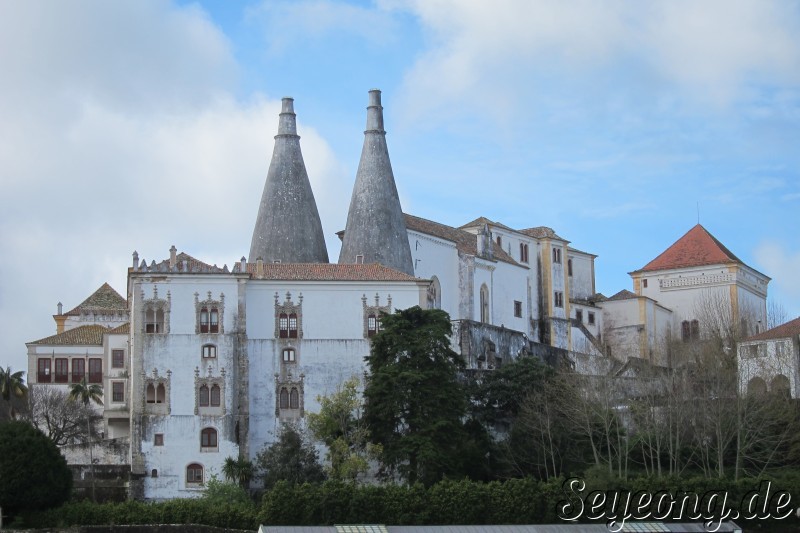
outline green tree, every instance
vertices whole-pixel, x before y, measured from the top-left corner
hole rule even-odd
[[[70,385],[69,399],[72,401],[80,401],[87,408],[90,402],[102,405],[103,390],[98,384],[88,384],[85,376],[80,382]],[[92,481],[92,500],[95,501],[95,485],[94,466],[92,444],[89,440],[91,436],[91,420],[90,411],[87,410],[86,422],[87,426],[87,441],[89,445],[90,459],[90,470]]]
[[[222,469],[222,472],[226,479],[244,488],[252,477],[253,473],[253,463],[245,458],[241,457],[235,459],[232,457],[227,457],[224,462]]]
[[[23,398],[27,395],[28,389],[24,381],[24,371],[12,372],[11,367],[4,368],[0,367],[0,394],[4,401],[8,403],[8,413],[11,420],[15,419],[16,415],[13,403],[13,398]]]
[[[446,475],[459,476],[463,473],[459,450],[466,437],[463,424],[467,403],[466,387],[458,380],[459,371],[465,366],[462,360],[450,347],[451,322],[447,313],[438,309],[424,310],[417,306],[382,316],[381,332],[373,337],[370,355],[366,358],[370,373],[364,392],[365,404],[365,418],[373,442],[383,445],[382,461],[385,467],[398,473],[411,484],[418,482],[431,485]]]
[[[329,396],[318,396],[317,400],[321,406],[319,413],[311,413],[307,415],[308,426],[314,438],[325,443],[328,448],[327,457],[329,464],[326,468],[329,478],[337,480],[345,480],[356,482],[358,476],[368,471],[370,460],[380,458],[381,446],[369,443],[369,432],[362,417],[363,401],[358,391],[360,380],[354,376],[339,386],[335,392]]]
[[[258,453],[256,457],[256,466],[262,473],[265,488],[270,489],[280,480],[285,480],[291,484],[313,483],[323,481],[325,477],[322,467],[319,463],[317,451],[307,440],[299,429],[291,424],[284,424],[281,430],[278,440]]]
[[[64,458],[54,443],[38,430],[26,422],[20,421],[11,421],[0,425],[0,512],[12,517],[20,512],[37,511],[59,506],[69,498],[72,485],[72,476]]]

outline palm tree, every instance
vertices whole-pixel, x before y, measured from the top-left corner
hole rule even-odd
[[[12,420],[16,416],[11,397],[22,398],[26,396],[28,389],[23,379],[24,371],[19,371],[12,373],[10,366],[4,369],[0,366],[0,394],[4,400],[8,402],[9,406],[9,415]]]
[[[253,472],[253,464],[249,460],[242,458],[235,459],[232,457],[227,457],[223,465],[222,470],[223,475],[230,481],[234,482],[245,488],[245,486],[252,476]]]
[[[85,375],[81,382],[70,385],[69,400],[76,401],[80,400],[87,407],[90,401],[102,405],[103,390],[98,384],[88,384]],[[90,470],[92,481],[92,500],[95,501],[95,481],[92,445],[89,441],[90,465]],[[90,411],[87,410],[87,442],[91,437],[91,427],[90,423],[91,419]]]

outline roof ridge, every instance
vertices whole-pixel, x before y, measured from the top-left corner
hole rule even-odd
[[[698,223],[657,256],[638,271],[653,271],[728,263],[744,263],[704,227]]]

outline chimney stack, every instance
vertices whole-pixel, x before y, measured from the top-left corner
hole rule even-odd
[[[170,269],[174,269],[176,265],[176,252],[177,252],[176,248],[173,244],[169,250],[170,252],[170,258],[169,263]]]

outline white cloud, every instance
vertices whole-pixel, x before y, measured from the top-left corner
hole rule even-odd
[[[247,252],[277,129],[280,102],[258,95],[243,103],[230,95],[237,69],[226,39],[196,7],[175,8],[169,2],[128,2],[14,3],[0,3],[0,71],[14,74],[0,78],[0,175],[4,192],[0,197],[0,244],[5,260],[0,263],[0,322],[10,326],[0,342],[1,364],[27,369],[24,343],[53,334],[55,305],[59,300],[69,310],[107,280],[124,296],[126,271],[134,248],[148,261],[166,259],[170,245],[211,263],[231,264]],[[349,180],[324,139],[299,116],[298,125],[304,155],[325,229],[334,243],[333,232],[342,227]]]

